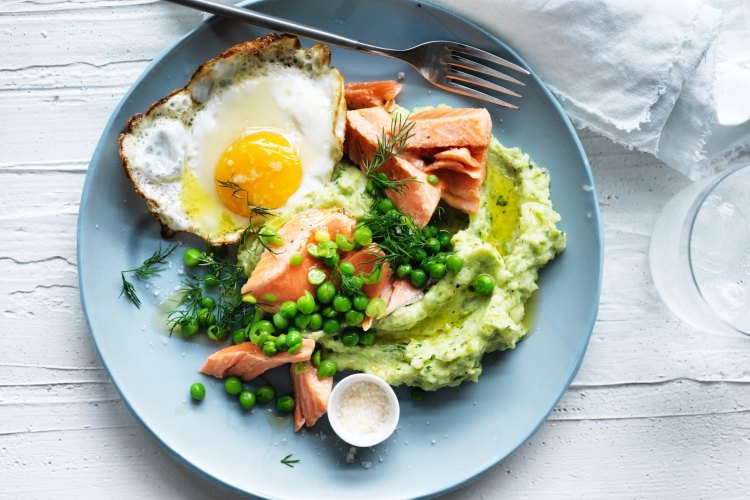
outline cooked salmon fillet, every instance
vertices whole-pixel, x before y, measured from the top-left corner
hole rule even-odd
[[[358,82],[347,83],[345,86],[345,100],[349,109],[358,109],[370,107],[381,106],[389,111],[394,103],[396,97],[401,90],[403,85],[392,80],[386,81]]]
[[[433,108],[414,113],[409,117],[409,121],[414,123],[407,146],[409,152],[439,148],[450,149],[458,147],[486,148],[489,144],[492,126],[489,112],[483,108]]]
[[[294,429],[296,433],[304,426],[311,427],[326,413],[328,401],[332,390],[333,382],[333,377],[318,378],[317,369],[308,361],[292,364],[290,368],[295,401],[294,418]]]
[[[400,210],[410,214],[417,224],[424,225],[428,223],[441,198],[448,204],[469,214],[477,213],[480,201],[479,194],[486,175],[486,161],[491,132],[491,117],[485,108],[434,108],[415,113],[407,119],[412,124],[411,133],[403,155],[388,161],[379,169],[395,180],[412,178],[417,182],[407,182],[402,194],[388,190],[386,194]],[[377,149],[379,139],[390,131],[392,118],[386,109],[381,106],[347,111],[346,150],[351,159],[362,166],[362,162],[373,155]],[[427,183],[427,174],[435,174],[439,180],[437,186]]]
[[[326,229],[333,239],[338,234],[343,234],[350,238],[353,234],[356,223],[353,219],[339,210],[331,209],[308,209],[292,216],[276,233],[283,238],[283,243],[277,247],[273,247],[273,252],[265,250],[241,291],[242,294],[252,293],[264,310],[275,312],[284,301],[295,301],[307,291],[314,292],[314,286],[308,282],[308,271],[314,267],[323,267],[321,263],[309,255],[306,250],[307,245],[314,242],[314,235],[317,230]],[[297,266],[292,266],[288,260],[296,253],[303,255],[303,262]]]
[[[418,225],[423,226],[428,223],[440,200],[441,194],[441,187],[432,185],[427,182],[427,174],[421,169],[423,162],[417,155],[392,158],[381,167],[380,171],[384,172],[389,178],[397,180],[415,179],[406,183],[401,193],[389,190],[385,193],[399,209],[411,215],[414,220]],[[374,107],[351,111],[347,112],[347,125],[346,144],[347,152],[351,159],[362,167],[363,161],[374,154],[378,146],[378,140],[390,129],[391,117],[383,107]]]
[[[371,245],[370,247],[351,252],[341,261],[353,263],[357,276],[360,272],[366,275],[372,272],[378,256],[384,256],[383,251],[375,245]],[[384,262],[381,268],[381,277],[379,281],[373,284],[367,284],[362,287],[362,291],[368,298],[381,297],[387,304],[390,299],[392,287],[391,280],[391,268],[388,262]],[[361,325],[364,331],[369,329],[374,319],[366,316]]]
[[[227,376],[235,376],[246,381],[252,380],[268,370],[287,363],[294,363],[309,360],[313,352],[315,345],[314,339],[304,338],[300,350],[292,355],[282,352],[270,357],[264,354],[261,347],[251,342],[246,342],[222,349],[209,356],[200,370],[201,373],[219,378],[223,378]]]
[[[390,314],[394,311],[400,308],[417,302],[423,298],[424,294],[422,290],[415,287],[406,279],[396,278],[391,282],[391,291],[389,299],[386,300],[387,306],[386,314]]]

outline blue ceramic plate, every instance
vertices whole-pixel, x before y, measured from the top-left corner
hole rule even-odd
[[[153,62],[119,105],[103,133],[89,169],[82,197],[78,231],[78,260],[82,301],[88,324],[105,367],[132,412],[165,448],[180,461],[232,489],[267,497],[383,498],[428,496],[462,485],[506,457],[538,429],[574,377],[584,354],[597,312],[602,258],[601,230],[594,191],[583,187],[592,185],[591,173],[579,141],[559,105],[533,74],[527,80],[520,112],[491,107],[495,133],[505,145],[520,147],[551,172],[553,201],[568,235],[568,249],[542,271],[536,323],[531,334],[513,351],[485,356],[481,381],[431,394],[419,403],[411,401],[406,390],[397,391],[403,407],[399,431],[383,445],[358,451],[351,464],[346,461],[349,448],[334,436],[325,418],[311,431],[296,435],[287,421],[258,406],[253,414],[242,411],[224,392],[220,381],[197,375],[197,369],[216,346],[165,336],[159,302],[175,290],[180,253],[173,254],[173,269],[147,287],[138,285],[143,304],[139,311],[120,295],[120,270],[138,266],[161,242],[158,225],[146,212],[144,203],[133,191],[121,169],[116,140],[127,119],[186,82],[196,67],[235,43],[265,34],[263,30],[214,18],[198,27]],[[476,26],[439,8],[407,0],[314,1],[278,0],[254,4],[257,9],[377,44],[406,48],[431,39],[451,39],[478,46],[512,60],[519,59],[507,46]],[[399,100],[407,107],[443,103],[455,106],[482,106],[480,102],[441,92],[425,83],[417,74],[400,62],[333,49],[333,63],[350,80],[389,79],[404,71],[406,87]],[[201,404],[192,404],[188,397],[189,384],[202,379],[209,394]],[[279,463],[289,453],[300,460],[294,469]],[[199,242],[185,235],[176,239],[196,246]],[[283,373],[276,373],[276,384],[287,384]]]

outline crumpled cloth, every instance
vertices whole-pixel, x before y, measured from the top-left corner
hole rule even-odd
[[[461,14],[507,42],[523,57],[555,94],[577,127],[590,129],[624,145],[653,154],[691,179],[703,177],[731,164],[750,160],[750,0],[433,0],[436,4]]]

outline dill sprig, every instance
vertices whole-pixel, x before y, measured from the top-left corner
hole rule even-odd
[[[276,215],[273,211],[265,207],[258,205],[253,205],[249,200],[249,192],[234,181],[228,181],[216,180],[220,187],[234,190],[232,191],[232,197],[245,200],[247,205],[248,211],[251,215],[257,216],[268,217]]]
[[[178,304],[182,308],[171,311],[167,317],[167,323],[171,335],[180,322],[188,318],[196,316],[201,307],[200,303],[203,295],[204,289],[203,285],[200,279],[194,276],[189,275],[183,280],[179,295],[180,298]]]
[[[240,246],[244,246],[248,236],[254,237],[261,245],[266,250],[274,254],[278,253],[270,245],[280,244],[281,240],[275,232],[271,229],[262,224],[256,227],[253,220],[256,217],[268,218],[277,215],[272,210],[259,205],[255,205],[250,202],[248,191],[235,182],[230,181],[216,180],[220,187],[228,189],[232,189],[232,197],[245,200],[250,219],[247,227],[243,233],[240,240]]]
[[[371,157],[364,160],[362,165],[366,176],[375,188],[382,191],[389,189],[402,195],[407,182],[419,182],[416,178],[410,177],[403,179],[391,179],[385,174],[379,175],[379,169],[388,161],[404,153],[408,140],[413,136],[411,132],[414,126],[414,122],[409,122],[407,117],[398,114],[392,119],[389,133],[383,130],[382,136],[378,138],[376,151]]]
[[[294,464],[300,463],[300,459],[293,459],[293,454],[289,454],[283,458],[280,462],[281,463],[291,468],[294,468]]]
[[[384,214],[374,213],[369,213],[358,223],[368,227],[372,232],[372,239],[382,251],[383,255],[373,254],[373,260],[381,263],[387,260],[394,268],[402,261],[420,260],[419,255],[420,251],[424,251],[425,243],[425,236],[409,214],[392,211]]]
[[[158,249],[137,268],[121,271],[122,288],[120,296],[124,295],[138,308],[140,308],[141,303],[134,286],[126,277],[127,274],[133,274],[138,281],[144,281],[159,275],[165,268],[163,265],[169,257],[177,248],[178,244],[172,244],[165,249],[160,245]]]

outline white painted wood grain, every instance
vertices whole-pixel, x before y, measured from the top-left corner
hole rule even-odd
[[[127,412],[99,363],[80,311],[75,262],[75,230],[79,199],[88,161],[104,124],[121,97],[152,58],[196,22],[200,16],[162,2],[145,0],[7,0],[0,2],[0,214],[0,384],[0,498],[234,498],[228,492],[187,470],[168,457]],[[586,358],[577,377],[542,429],[514,454],[476,482],[447,497],[618,498],[746,498],[750,492],[750,338],[699,333],[674,318],[659,299],[650,281],[647,254],[650,231],[660,207],[688,181],[651,157],[624,149],[584,131],[582,139],[594,171],[604,224],[606,249],[603,291],[599,317]]]

